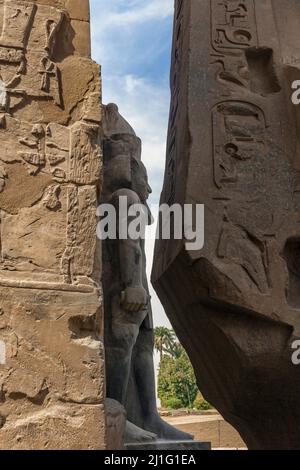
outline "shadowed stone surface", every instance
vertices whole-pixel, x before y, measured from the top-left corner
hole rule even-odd
[[[300,368],[292,364],[292,342],[300,336],[300,272],[299,257],[300,235],[299,217],[300,205],[300,181],[299,108],[291,103],[292,82],[300,78],[299,22],[300,18],[300,3],[295,0],[192,0],[188,2],[176,0],[171,83],[172,98],[165,179],[161,202],[170,204],[177,203],[205,204],[205,248],[200,251],[187,250],[182,240],[159,241],[156,246],[153,274],[153,284],[181,341],[187,350],[194,366],[200,388],[204,395],[239,432],[250,449],[300,449]]]
[[[38,1],[2,0],[0,4],[0,180],[1,238],[0,269],[0,337],[2,348],[0,367],[0,449],[104,449],[106,445],[104,369],[102,334],[101,264],[96,232],[96,211],[99,196],[102,155],[100,134],[101,116],[101,87],[99,66],[90,59],[89,18],[89,0],[42,0]]]

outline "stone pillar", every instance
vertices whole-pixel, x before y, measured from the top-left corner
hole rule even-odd
[[[105,415],[104,411],[105,385],[103,361],[101,275],[100,252],[96,236],[96,210],[98,203],[102,160],[101,139],[101,87],[99,66],[90,59],[89,0],[0,0],[0,205],[1,213],[0,302],[0,449],[102,449],[106,447]]]
[[[300,449],[300,367],[292,364],[293,342],[300,337],[300,264],[299,260],[300,240],[300,146],[299,109],[291,101],[293,80],[300,80],[300,59],[299,36],[300,6],[298,0],[176,0],[171,83],[172,98],[165,180],[161,203],[205,204],[205,247],[201,250],[188,249],[183,241],[174,240],[157,242],[153,276],[153,283],[181,340],[188,351],[196,371],[199,386],[204,395],[240,433],[249,447],[259,449]]]

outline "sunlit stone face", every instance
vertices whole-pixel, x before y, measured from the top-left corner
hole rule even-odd
[[[5,365],[6,361],[6,347],[5,343],[1,340],[0,341],[0,365]]]

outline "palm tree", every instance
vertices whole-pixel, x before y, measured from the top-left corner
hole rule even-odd
[[[183,347],[175,337],[174,341],[169,345],[165,348],[165,352],[166,352],[172,357],[175,359],[177,359],[181,357],[184,352],[184,348]]]
[[[155,349],[159,352],[160,356],[160,361],[162,360],[163,356],[164,353],[171,354],[172,348],[174,348],[174,344],[176,341],[176,339],[174,331],[169,329],[170,328],[162,327],[158,327],[156,328],[155,329]]]

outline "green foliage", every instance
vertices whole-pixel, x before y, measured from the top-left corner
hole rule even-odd
[[[208,410],[212,409],[212,406],[205,400],[200,392],[198,392],[193,405],[193,408],[197,410]]]
[[[195,399],[198,391],[196,380],[193,369],[187,354],[176,338],[173,331],[173,343],[170,342],[167,346],[163,348],[164,353],[162,354],[161,359],[158,380],[158,395],[161,401],[162,406],[165,407],[170,408],[172,403],[175,404],[176,408],[192,408]]]
[[[175,397],[172,398],[170,398],[165,401],[164,407],[173,410],[177,410],[183,407],[182,406],[181,400]]]

